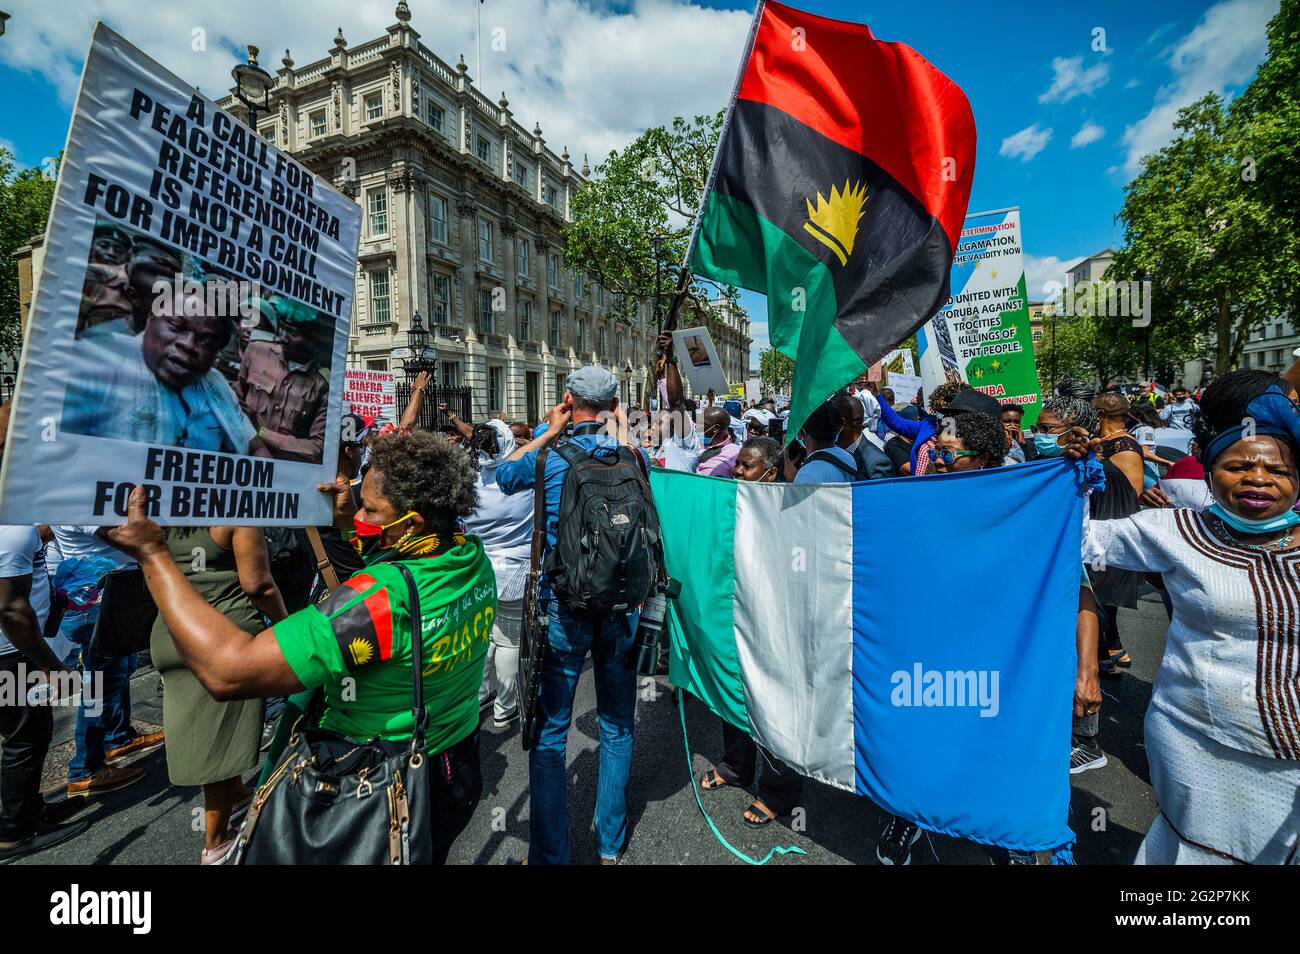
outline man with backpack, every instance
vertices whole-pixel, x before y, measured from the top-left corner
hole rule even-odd
[[[530,752],[530,864],[569,864],[566,746],[576,688],[588,651],[593,658],[600,736],[600,768],[595,810],[597,846],[602,864],[618,864],[627,842],[627,789],[631,766],[637,676],[629,660],[640,607],[662,571],[659,526],[648,485],[648,463],[643,453],[620,443],[606,423],[617,410],[617,378],[607,369],[589,366],[570,374],[563,402],[548,414],[546,430],[512,454],[497,470],[497,485],[506,495],[533,491],[545,516],[545,556],[539,593],[540,615],[548,629],[536,705],[537,738]],[[569,439],[555,443],[570,420],[573,426]]]

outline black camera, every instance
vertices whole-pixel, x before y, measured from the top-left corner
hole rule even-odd
[[[629,653],[628,663],[640,676],[653,676],[657,673],[658,645],[664,631],[664,624],[668,608],[668,599],[676,599],[681,593],[681,582],[668,577],[662,584],[657,585],[646,599],[641,611],[633,645]]]

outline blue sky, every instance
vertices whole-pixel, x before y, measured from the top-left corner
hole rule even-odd
[[[1114,218],[1140,157],[1167,143],[1175,110],[1207,92],[1239,93],[1266,52],[1265,28],[1278,0],[1152,0],[1063,5],[943,0],[798,0],[795,5],[819,14],[867,23],[878,38],[911,44],[966,91],[973,107],[979,139],[971,211],[1020,205],[1030,295],[1074,261],[1123,239]],[[626,0],[490,0],[482,7],[483,87],[493,96],[505,90],[521,123],[541,122],[550,145],[597,158],[649,126],[721,107],[731,86],[753,4],[710,0]],[[231,0],[221,3],[141,4],[130,0],[11,0],[7,34],[0,38],[0,138],[28,166],[62,149],[80,65],[97,16],[212,96],[228,85],[229,70],[244,42],[258,42],[271,69],[288,46],[299,66],[324,56],[339,25],[351,44],[378,37],[393,20],[393,3],[382,0]],[[461,52],[474,68],[474,0],[414,0],[412,24],[439,55],[453,63]],[[763,297],[746,293],[757,349],[767,344]],[[196,29],[203,30],[203,50],[193,49]]]

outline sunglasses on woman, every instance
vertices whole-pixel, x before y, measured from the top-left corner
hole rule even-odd
[[[934,456],[936,460],[941,460],[947,465],[952,466],[958,458],[978,456],[979,452],[971,450],[953,450],[945,448],[943,449],[936,449]]]

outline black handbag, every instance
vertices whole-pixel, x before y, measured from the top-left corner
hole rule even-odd
[[[378,739],[357,743],[338,733],[311,724],[305,714],[295,726],[283,758],[266,783],[257,792],[232,853],[231,863],[246,865],[291,864],[427,864],[433,862],[433,782],[425,740],[426,713],[423,700],[421,616],[418,592],[410,571],[399,563],[394,564],[406,580],[411,610],[414,731],[409,744]],[[461,785],[445,756],[432,764],[443,766],[449,778],[436,784]]]
[[[541,616],[538,601],[538,592],[545,536],[546,512],[544,482],[545,461],[549,448],[545,447],[538,452],[535,479],[534,524],[531,542],[530,569],[524,591],[524,616],[521,631],[517,685],[519,703],[522,749],[528,752],[536,743],[540,727],[536,714],[542,671],[548,647],[549,620]]]
[[[143,571],[139,566],[111,570],[100,579],[101,596],[99,610],[88,645],[88,655],[109,658],[124,658],[149,649],[152,630],[158,611],[146,584]]]

